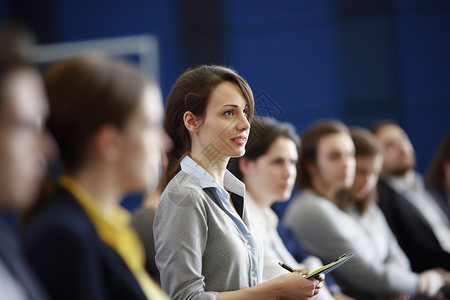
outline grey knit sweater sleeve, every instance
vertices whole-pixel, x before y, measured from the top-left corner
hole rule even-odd
[[[251,266],[247,246],[236,225],[222,209],[196,184],[190,180],[188,175],[180,171],[169,184],[161,196],[154,223],[154,230],[156,257],[156,263],[161,275],[161,285],[164,291],[174,300],[197,299],[217,299],[218,292],[242,289],[250,286]]]

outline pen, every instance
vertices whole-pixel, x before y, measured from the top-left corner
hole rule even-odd
[[[290,272],[294,272],[294,269],[291,267],[282,262],[278,262],[279,265]]]

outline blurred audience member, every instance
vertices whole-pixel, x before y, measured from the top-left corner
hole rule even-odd
[[[432,268],[443,268],[450,271],[450,221],[446,216],[438,201],[432,195],[426,191],[421,175],[414,170],[415,164],[415,153],[409,137],[401,127],[392,121],[380,121],[372,126],[372,131],[380,142],[383,150],[383,165],[381,173],[381,178],[378,184],[379,204],[388,222],[400,245],[407,255],[414,271],[419,272]]]
[[[450,220],[450,132],[447,132],[436,152],[431,164],[424,178],[425,183],[428,190],[435,198],[436,200],[440,201],[441,206],[444,211]]]
[[[144,269],[144,251],[137,235],[130,226],[131,215],[118,204],[125,195],[132,192],[143,192],[148,184],[157,180],[160,153],[163,147],[161,122],[163,110],[160,91],[155,82],[145,77],[133,66],[124,62],[99,55],[92,54],[72,58],[58,63],[47,71],[44,78],[51,109],[48,125],[59,146],[63,168],[55,196],[36,212],[27,225],[24,236],[26,255],[47,289],[54,299],[94,300],[105,299],[168,299]]]
[[[338,203],[339,207],[350,214],[357,222],[361,227],[360,233],[365,236],[366,241],[372,242],[372,248],[378,252],[378,261],[372,260],[372,264],[388,276],[385,280],[388,284],[393,285],[398,284],[408,277],[412,277],[410,264],[408,258],[398,244],[382,212],[377,205],[378,198],[376,188],[383,161],[381,146],[373,134],[368,130],[361,128],[352,128],[351,134],[355,147],[356,168],[354,185],[342,198]],[[428,294],[424,292],[419,292],[421,288],[431,290],[435,289],[438,290],[445,280],[449,278],[450,274],[442,269],[429,270],[419,274],[418,281],[419,285],[418,288],[419,294]],[[405,293],[398,293],[394,296],[399,299],[406,299],[410,296]],[[403,270],[395,276],[388,270],[393,268]],[[367,252],[362,252],[355,254],[364,258]],[[354,240],[359,243],[359,239],[355,238]],[[354,274],[349,274],[349,276],[354,276]],[[374,272],[377,268],[373,268]]]
[[[17,25],[9,25],[0,31],[0,179],[0,299],[16,300],[27,299],[41,300],[47,297],[26,263],[17,237],[17,230],[9,217],[17,218],[17,213],[27,209],[31,204],[36,195],[45,171],[46,158],[49,154],[49,138],[43,131],[43,124],[47,116],[48,109],[41,77],[35,68],[29,64],[27,53],[30,49],[32,38],[27,31]]]

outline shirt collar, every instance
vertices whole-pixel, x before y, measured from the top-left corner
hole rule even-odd
[[[405,190],[414,190],[414,191],[423,193],[425,189],[422,176],[418,173],[414,171],[414,178],[413,187],[408,186],[402,179],[396,176],[388,176],[386,180],[388,182],[393,186],[398,189]]]
[[[245,192],[245,185],[230,172],[227,170],[225,170],[224,181],[224,185],[225,189],[205,170],[199,165],[191,158],[187,154],[183,159],[180,164],[182,171],[189,175],[191,179],[195,181],[202,189],[207,188],[216,188],[220,197],[226,197],[228,200],[228,195],[227,191],[234,193],[244,198]]]

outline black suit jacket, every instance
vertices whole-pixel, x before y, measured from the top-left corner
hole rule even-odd
[[[438,204],[449,220],[450,222],[450,204],[445,191],[442,187],[435,185],[428,185],[427,188],[428,192],[433,196]]]
[[[19,244],[16,233],[0,218],[0,258],[15,278],[21,285],[28,296],[29,300],[45,300],[49,298],[47,296],[26,262]],[[0,290],[0,299],[2,294]]]
[[[103,242],[99,237],[93,225],[84,211],[75,199],[67,190],[60,188],[57,193],[55,198],[42,208],[28,224],[24,233],[24,243],[25,253],[31,265],[52,297],[56,299],[77,300],[124,300],[142,300],[147,299],[137,281],[125,263],[116,251]]]
[[[440,246],[431,228],[424,219],[421,214],[403,195],[399,194],[394,190],[384,181],[380,180],[378,184],[379,205],[383,212],[388,222],[400,245],[410,260],[413,271],[420,272],[430,268],[442,267],[450,271],[450,254],[444,251]]]

